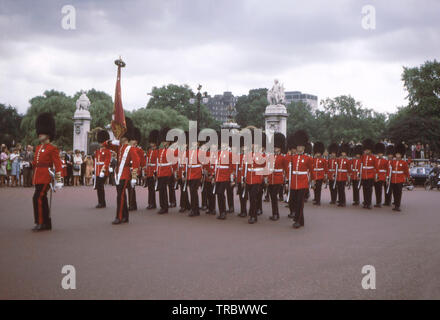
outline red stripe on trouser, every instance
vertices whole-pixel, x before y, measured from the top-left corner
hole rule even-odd
[[[120,209],[118,213],[118,217],[121,221],[122,219],[122,215],[123,209],[125,198],[125,191],[127,184],[127,179],[124,184],[124,186],[121,192],[120,207]]]
[[[38,198],[38,224],[43,224],[43,212],[42,203],[42,199],[45,193],[46,187],[47,189],[48,184],[45,184],[40,192],[40,194]]]

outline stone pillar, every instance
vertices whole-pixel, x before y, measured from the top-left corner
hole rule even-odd
[[[286,136],[287,130],[287,119],[288,115],[286,107],[281,104],[276,105],[268,105],[266,108],[264,116],[265,116],[265,133],[270,140],[275,132],[280,132]]]
[[[88,134],[90,130],[90,126],[91,118],[89,110],[90,102],[87,96],[83,93],[77,101],[76,104],[77,109],[76,110],[73,118],[74,122],[73,135],[73,150],[77,150],[84,151],[87,155],[88,149]]]

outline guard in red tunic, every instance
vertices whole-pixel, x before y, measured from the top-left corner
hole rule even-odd
[[[352,186],[353,200],[353,204],[354,206],[358,206],[360,201],[359,196],[360,185],[359,180],[361,179],[360,174],[361,174],[362,160],[361,158],[363,151],[362,145],[356,145],[351,151],[352,155],[351,164],[351,176]]]
[[[395,147],[395,159],[391,161],[387,173],[390,173],[391,181],[391,185],[390,187],[392,191],[394,199],[394,206],[393,210],[399,212],[401,211],[400,207],[401,205],[402,191],[403,183],[409,179],[409,172],[408,163],[401,158],[405,155],[406,149],[403,144],[397,144]]]
[[[322,142],[319,141],[314,143],[313,148],[313,152],[314,156],[313,161],[313,170],[312,175],[314,194],[313,204],[320,206],[321,204],[321,194],[322,186],[323,182],[327,175],[328,167],[327,160],[322,157],[325,148]]]
[[[168,196],[167,189],[170,183],[171,178],[173,174],[173,163],[167,160],[167,154],[170,143],[166,139],[166,133],[170,130],[167,126],[160,131],[160,139],[163,147],[158,150],[158,155],[156,173],[157,171],[157,188],[159,192],[160,208],[161,208],[158,212],[158,214],[163,214],[168,213],[168,206],[169,208],[168,200]]]
[[[215,179],[214,175],[215,171],[215,162],[217,158],[218,151],[217,150],[218,146],[215,146],[215,149],[212,149],[212,152],[210,151],[201,150],[207,159],[204,163],[204,167],[203,165],[205,178],[204,185],[204,190],[201,192],[206,192],[207,209],[206,213],[212,215],[216,215],[216,209],[215,211],[216,203],[216,199],[215,195],[213,191],[215,183]]]
[[[142,172],[146,162],[145,154],[142,148],[138,147],[138,145],[142,139],[140,130],[139,129],[135,127],[133,130],[133,139],[129,142],[132,147],[133,150],[137,153],[139,161],[139,166],[138,173]],[[137,210],[136,189],[129,184],[128,187],[129,201],[129,205],[128,209],[129,211],[133,211]]]
[[[295,216],[295,212],[294,214],[295,207],[293,195],[293,192],[290,192],[289,181],[290,181],[288,169],[286,166],[284,175],[285,177],[285,183],[286,189],[285,193],[287,194],[286,198],[287,204],[286,208],[287,207],[289,208],[289,212],[288,217],[289,218],[293,219]],[[287,148],[287,153],[285,159],[285,161],[289,161],[291,156],[296,155],[297,153],[296,145],[294,140],[295,138],[294,133],[292,133],[287,136],[286,140]],[[285,165],[288,166],[288,163],[285,162]]]
[[[215,182],[215,192],[217,199],[219,210],[219,214],[218,219],[222,220],[226,219],[226,200],[225,193],[227,184],[230,184],[233,180],[231,165],[232,163],[232,155],[229,150],[229,142],[222,141],[220,150],[218,153],[218,157],[215,164],[215,170],[214,174]],[[218,134],[219,140],[220,138],[220,134]]]
[[[308,134],[303,130],[297,130],[294,135],[293,142],[296,147],[297,153],[288,157],[285,163],[286,169],[289,173],[289,186],[291,194],[293,193],[293,197],[291,198],[294,204],[294,210],[295,214],[293,228],[297,229],[304,226],[304,200],[305,194],[309,186],[309,176],[311,177],[313,170],[313,159],[303,154],[308,141]]]
[[[337,160],[337,166],[336,179],[338,198],[338,207],[346,207],[346,200],[345,187],[349,179],[351,173],[350,170],[350,161],[347,156],[350,150],[350,146],[346,143],[342,143],[339,149],[339,157]]]
[[[34,159],[32,164],[34,169],[33,180],[33,184],[35,187],[33,198],[34,220],[35,224],[33,231],[51,230],[52,226],[49,203],[46,195],[50,188],[59,189],[64,185],[61,178],[62,166],[58,148],[50,143],[55,137],[55,122],[51,113],[41,113],[36,120],[36,133],[41,144],[36,147],[35,152]],[[53,183],[53,178],[49,171],[53,169],[55,166],[55,183]]]
[[[361,175],[363,192],[363,208],[368,209],[372,209],[372,192],[375,178],[376,174],[376,166],[377,158],[371,153],[374,149],[374,142],[370,139],[365,139],[363,142],[363,149],[364,153],[361,158],[362,164],[362,171]]]
[[[148,190],[148,205],[146,209],[150,210],[151,209],[156,209],[156,196],[155,183],[157,178],[156,175],[157,162],[158,156],[158,152],[157,148],[159,144],[159,131],[157,130],[150,131],[148,140],[150,148],[149,149],[146,156],[145,167],[146,183]]]
[[[176,172],[177,185],[180,186],[180,202],[179,207],[180,205],[179,213],[183,213],[187,210],[191,210],[191,205],[189,200],[189,196],[188,173],[188,161],[187,154],[188,138],[188,133],[186,130],[185,135],[186,141],[184,145],[179,148],[177,165]]]
[[[266,166],[267,166],[269,174],[267,178],[268,184],[268,192],[270,197],[272,209],[272,216],[269,218],[273,221],[279,220],[279,216],[278,199],[279,191],[282,187],[284,182],[284,178],[285,156],[281,155],[281,151],[284,147],[285,143],[285,136],[279,132],[274,132],[273,138],[274,154],[266,154],[267,158]]]
[[[386,180],[386,174],[388,166],[388,160],[383,158],[385,151],[385,144],[378,142],[375,146],[374,152],[376,156],[376,175],[374,184],[376,203],[374,206],[380,208],[382,204],[382,191],[384,187]]]
[[[133,124],[131,119],[125,116],[125,119],[127,130],[125,134],[118,140],[109,140],[103,144],[107,148],[116,152],[117,156],[117,164],[115,172],[115,179],[117,191],[117,207],[115,220],[111,223],[115,225],[129,222],[129,213],[127,203],[127,193],[126,191],[129,183],[133,188],[137,182],[137,174],[139,166],[139,159],[137,153],[128,142],[133,139]],[[130,162],[131,164],[131,171],[130,168]]]
[[[386,148],[387,164],[388,164],[387,169],[387,173],[386,182],[384,185],[384,189],[385,197],[384,206],[389,206],[391,205],[392,197],[392,192],[391,188],[392,187],[388,188],[388,184],[390,183],[390,178],[389,174],[391,170],[388,170],[392,161],[394,157],[394,146],[389,144]]]
[[[242,135],[240,138],[240,162],[238,165],[236,181],[238,182],[237,190],[237,194],[239,198],[240,204],[240,212],[239,217],[247,217],[247,204],[248,194],[246,188],[246,177],[245,173],[246,167],[245,162],[245,156],[243,156],[249,152],[248,146],[244,146],[244,139]]]
[[[338,193],[337,195],[337,190],[335,182],[336,177],[337,165],[337,154],[339,147],[337,143],[331,143],[328,147],[329,158],[328,161],[328,175],[329,187],[331,196],[331,200],[330,204],[336,204]]]
[[[111,138],[107,130],[100,130],[97,135],[97,139],[101,146],[100,148],[95,151],[94,162],[95,185],[95,189],[97,190],[98,203],[95,208],[106,208],[106,203],[104,185],[107,178],[109,174],[109,167],[111,159],[111,151],[102,145],[105,142]]]

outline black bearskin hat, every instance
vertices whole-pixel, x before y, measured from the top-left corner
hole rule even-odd
[[[100,130],[97,134],[97,139],[98,143],[102,143],[110,139],[110,136],[107,130]]]
[[[159,143],[165,142],[166,140],[166,136],[168,132],[171,129],[168,127],[164,127],[160,130],[159,137]]]
[[[134,130],[134,126],[132,121],[131,118],[127,117],[125,117],[126,127],[126,131],[124,135],[121,137],[124,137],[128,139],[129,141],[132,140],[133,140]]]
[[[273,136],[273,140],[274,146],[275,148],[279,148],[283,149],[285,145],[285,139],[286,141],[284,134],[283,134],[279,132],[275,132]]]
[[[37,135],[41,134],[45,134],[48,135],[50,140],[53,140],[55,136],[56,132],[55,120],[54,119],[51,113],[45,112],[47,113],[43,113],[39,114],[36,120],[35,127],[36,125],[36,131]]]
[[[312,154],[312,150],[313,148],[311,143],[309,142],[308,141],[305,147],[304,153],[308,155],[311,155]]]
[[[296,149],[297,145],[296,144],[295,137],[293,133],[292,133],[287,136],[287,147],[289,150],[292,149]]]
[[[313,153],[316,154],[318,153],[322,155],[324,153],[325,147],[323,143],[319,141],[318,141],[314,143],[313,148]]]
[[[307,132],[304,130],[297,130],[294,134],[294,138],[293,138],[296,145],[297,146],[302,146],[306,147],[309,139]]]
[[[386,148],[385,154],[388,155],[394,155],[394,146],[392,145],[388,145]]]
[[[364,152],[365,150],[369,150],[374,151],[375,144],[374,144],[373,140],[369,139],[365,139],[362,143]]]
[[[361,155],[363,154],[363,149],[362,145],[358,144],[353,148],[352,149],[352,156]]]
[[[385,152],[385,145],[383,143],[379,142],[375,144],[374,151],[375,154],[384,154]]]
[[[346,155],[348,155],[350,151],[350,147],[348,143],[342,143],[339,148],[339,154],[342,154],[343,151]]]
[[[328,153],[330,154],[335,153],[335,154],[337,153],[339,148],[337,143],[332,143],[328,146],[327,150],[328,148]]]
[[[401,143],[400,143],[395,146],[394,155],[398,153],[400,153],[402,157],[405,155],[406,151],[406,147]]]
[[[141,133],[139,128],[135,127],[133,131],[133,140],[136,140],[139,144],[141,141]]]
[[[148,139],[149,143],[153,143],[157,145],[161,144],[160,143],[159,138],[159,130],[151,130],[149,134],[149,135]]]

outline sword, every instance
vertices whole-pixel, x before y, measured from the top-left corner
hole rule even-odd
[[[187,188],[188,172],[188,160],[185,167],[185,174],[184,183],[182,191],[184,191],[185,192]]]
[[[333,189],[335,189],[337,180],[338,170],[338,163],[336,162],[335,174],[334,179],[333,185]]]
[[[363,167],[363,163],[361,163],[359,174],[359,180],[357,188],[360,189],[361,185],[362,177]]]
[[[390,189],[391,181],[392,170],[392,166],[390,164],[389,168],[389,172],[390,171],[388,176],[387,179],[386,184],[387,182],[387,189],[386,193],[388,194]]]
[[[216,159],[214,173],[214,178],[217,174],[217,167],[218,159]],[[214,184],[212,193],[215,194],[216,188],[215,177],[214,179]]]
[[[290,198],[290,194],[291,188],[290,190],[291,182],[291,176],[292,166],[292,162],[289,162],[289,172],[288,187],[288,192],[287,199],[289,202]]]
[[[241,196],[243,200],[245,198],[246,190],[246,186],[247,170],[247,160],[245,163],[245,170],[243,180],[243,188]]]

